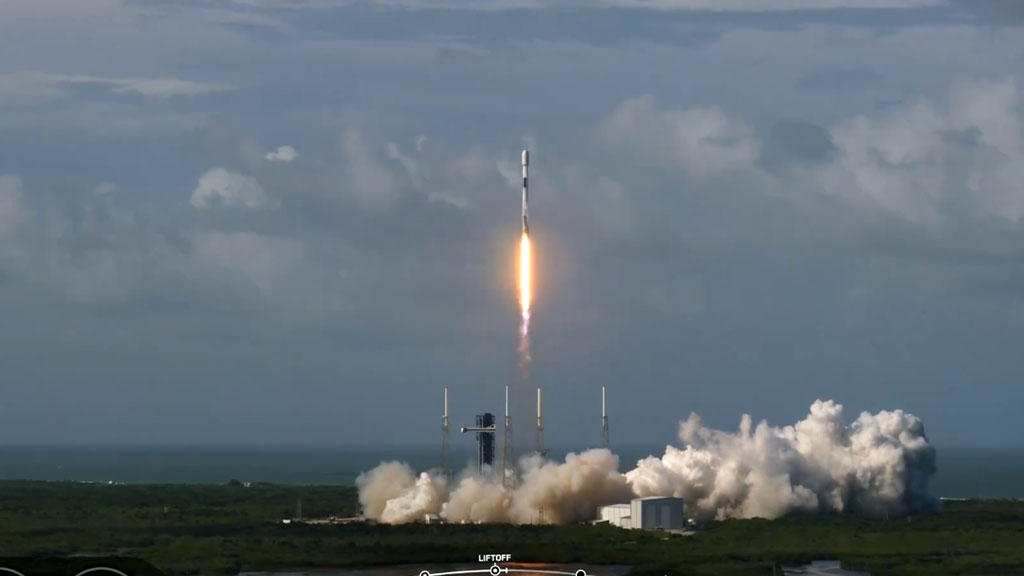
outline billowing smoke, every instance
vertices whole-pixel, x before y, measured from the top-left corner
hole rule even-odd
[[[519,485],[513,489],[503,485],[498,474],[464,473],[451,491],[447,491],[443,477],[424,473],[415,481],[411,468],[395,462],[385,463],[356,479],[365,516],[387,523],[403,523],[423,518],[424,514],[437,513],[446,520],[456,522],[515,523],[566,523],[593,519],[600,506],[627,500],[632,496],[625,477],[618,472],[618,457],[605,449],[594,449],[578,454],[569,454],[563,463],[545,461],[539,457],[527,457],[520,461],[519,470],[521,474]]]
[[[545,462],[539,455],[523,460],[523,479],[511,502],[510,517],[515,523],[527,523],[538,517],[545,522],[560,524],[593,519],[599,507],[627,500],[632,496],[625,478],[617,472],[619,458],[607,449],[594,449],[578,454],[568,454],[564,463]]]
[[[439,512],[445,497],[445,483],[443,477],[439,478],[424,472],[417,479],[409,465],[393,461],[383,463],[372,470],[357,477],[356,482],[359,492],[360,503],[366,515],[385,523],[400,524],[422,519],[425,514]]]
[[[520,460],[518,485],[513,489],[503,486],[498,474],[464,473],[451,488],[441,476],[423,473],[417,478],[409,466],[390,461],[359,477],[360,501],[366,516],[387,523],[406,523],[435,512],[448,521],[561,524],[594,519],[600,506],[627,501],[633,496],[674,496],[684,498],[687,515],[699,519],[749,517],[776,518],[789,513],[854,513],[869,516],[916,514],[937,510],[938,500],[928,492],[928,483],[935,470],[935,453],[918,418],[898,410],[861,414],[851,426],[844,425],[842,406],[831,401],[816,401],[805,419],[792,426],[775,428],[762,421],[755,428],[749,415],[744,415],[738,431],[731,433],[706,428],[695,413],[680,424],[679,438],[684,448],[667,447],[663,457],[648,456],[624,474],[618,472],[619,458],[604,448],[568,455],[564,462],[546,461],[536,455]]]
[[[808,417],[794,425],[775,429],[763,421],[753,428],[750,416],[744,414],[738,432],[728,433],[706,428],[695,413],[680,425],[679,437],[685,448],[668,447],[661,458],[649,457],[639,462],[637,468],[625,474],[637,496],[675,496],[685,498],[688,514],[703,518],[752,517],[775,518],[790,513],[850,512],[873,516],[928,512],[934,510],[938,501],[928,493],[928,482],[935,469],[935,451],[926,438],[922,422],[916,417],[898,410],[863,414],[849,427],[844,426],[842,404],[817,400],[811,407]]]

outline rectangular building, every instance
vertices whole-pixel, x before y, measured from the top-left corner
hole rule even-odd
[[[605,506],[600,509],[600,521],[622,528],[631,528],[631,505],[627,503]]]
[[[684,505],[682,498],[662,497],[635,498],[629,503],[618,504],[602,507],[599,512],[601,521],[623,528],[632,529],[657,530],[685,530]]]
[[[631,523],[633,528],[648,530],[681,530],[685,528],[684,513],[684,504],[682,498],[662,497],[648,497],[631,500]]]

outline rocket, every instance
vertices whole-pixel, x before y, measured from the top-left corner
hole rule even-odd
[[[523,178],[522,201],[522,230],[523,234],[528,236],[529,232],[528,223],[528,175],[529,155],[528,150],[522,150],[522,172]]]

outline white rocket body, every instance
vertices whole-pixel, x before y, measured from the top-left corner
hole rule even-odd
[[[522,228],[523,234],[528,235],[529,233],[528,220],[528,175],[529,155],[528,150],[522,150],[522,170],[523,178],[522,201]]]

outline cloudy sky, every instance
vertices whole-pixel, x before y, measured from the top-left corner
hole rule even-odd
[[[1016,2],[992,0],[375,0],[0,0],[0,443],[272,443],[305,444],[432,443],[438,437],[441,386],[452,387],[453,422],[460,425],[484,408],[499,411],[502,386],[512,384],[518,413],[528,412],[533,385],[546,388],[547,439],[555,444],[597,442],[600,385],[609,385],[613,442],[665,444],[692,410],[717,427],[734,428],[742,413],[791,424],[818,398],[837,400],[852,413],[901,408],[921,416],[937,445],[1024,444],[1017,418],[1024,401],[1024,135],[1021,124],[1024,12]],[[515,265],[519,228],[518,153],[531,149],[531,213],[536,269],[532,383],[517,381]]]

